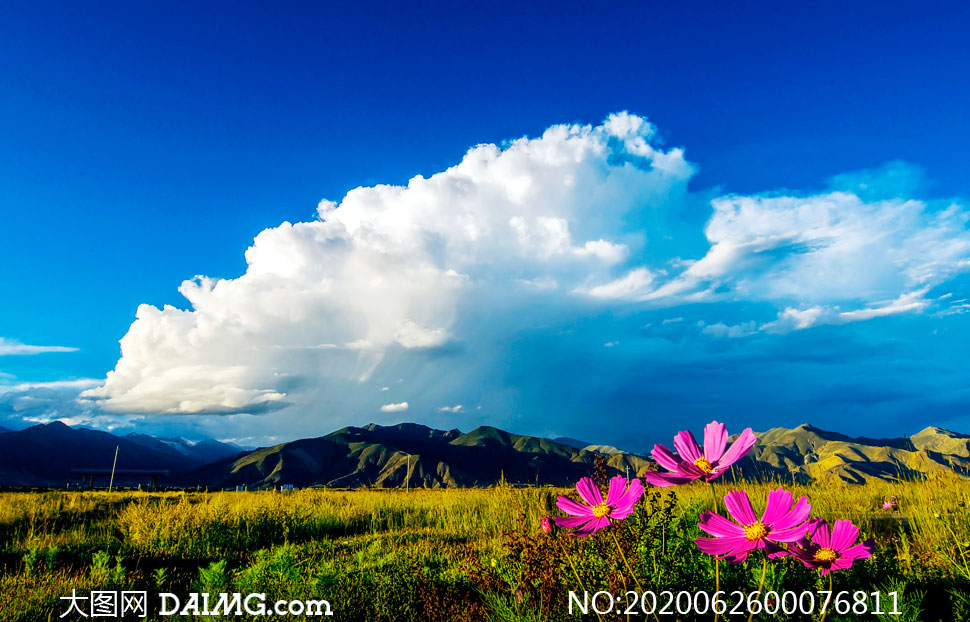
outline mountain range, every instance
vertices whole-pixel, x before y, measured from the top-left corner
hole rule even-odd
[[[910,479],[947,471],[954,471],[962,475],[970,475],[970,436],[935,427],[928,427],[910,437],[884,439],[854,438],[803,424],[794,429],[774,428],[758,435],[758,442],[749,454],[737,466],[742,475],[759,477],[772,476],[780,479],[813,480],[836,480],[860,485],[872,479],[886,480]]]
[[[483,486],[502,481],[522,485],[569,485],[592,471],[597,454],[603,456],[608,473],[631,476],[656,467],[648,455],[569,438],[546,438],[514,434],[486,425],[464,433],[457,429],[440,430],[413,423],[383,426],[346,427],[321,437],[302,439],[253,450],[211,440],[196,442],[138,434],[119,436],[55,422],[16,431],[0,431],[0,486],[62,486],[80,481],[76,468],[109,469],[117,446],[119,470],[162,469],[171,473],[159,483],[168,486],[259,489],[288,484],[298,487],[430,487]],[[970,475],[970,436],[931,426],[910,437],[886,439],[854,438],[804,424],[792,429],[776,427],[758,435],[758,444],[726,477],[791,481],[825,480],[859,484],[869,481],[915,478],[947,471]],[[123,477],[116,480],[120,485],[134,485]]]
[[[513,434],[490,426],[482,426],[467,433],[455,429],[443,431],[412,423],[390,426],[369,425],[361,427],[346,427],[322,437],[289,442],[218,461],[186,474],[187,485],[206,483],[218,487],[236,486],[265,487],[288,483],[296,486],[359,487],[437,487],[490,485],[502,480],[510,483],[567,485],[590,472],[597,452],[563,444],[544,438]],[[607,455],[606,464],[611,471],[634,474],[650,464],[645,457],[630,452]]]
[[[195,468],[203,464],[242,452],[242,448],[212,440],[194,443],[179,439],[163,439],[141,434],[131,434],[121,437],[102,431],[71,427],[56,421],[51,423],[37,425],[18,431],[0,431],[0,486],[10,487],[31,486],[63,486],[80,482],[80,477],[73,469],[111,469],[117,447],[117,470],[154,469],[179,473]],[[122,477],[117,480],[120,485],[136,483]]]

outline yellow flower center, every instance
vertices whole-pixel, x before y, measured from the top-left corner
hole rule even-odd
[[[713,466],[705,457],[700,457],[694,461],[695,466],[696,466],[705,473],[711,473],[713,470]]]
[[[744,528],[746,538],[751,541],[757,541],[767,536],[768,532],[767,528],[759,521]]]
[[[838,557],[837,552],[832,549],[828,548],[821,548],[815,555],[815,559],[820,562],[824,562],[829,563],[834,562]]]
[[[593,513],[596,518],[600,518],[608,516],[611,512],[611,507],[604,503],[593,507]]]

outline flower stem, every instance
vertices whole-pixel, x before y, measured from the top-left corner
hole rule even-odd
[[[627,622],[631,622],[630,621],[628,590],[628,586],[627,582],[626,577],[621,574],[621,580],[623,585],[624,595],[624,599],[626,603],[627,607],[626,614],[626,618]]]
[[[715,594],[720,591],[719,566],[719,559],[715,558]],[[715,609],[714,622],[717,622],[719,617],[717,612]]]
[[[832,575],[830,571],[829,576],[829,594],[831,594],[833,587]],[[828,608],[826,608],[821,617],[819,622],[824,622],[827,616],[828,612]]]
[[[572,559],[561,540],[559,540],[560,547],[570,566],[577,581],[579,588],[588,593],[588,591],[578,573]],[[594,607],[594,611],[601,622],[603,621],[602,615]]]
[[[613,529],[609,529],[618,551],[628,571],[639,589],[642,593],[643,589],[641,583],[632,569],[625,555]]]
[[[760,599],[760,593],[763,589],[766,577],[767,563],[768,559],[766,554],[763,561],[761,577],[758,589],[759,597]],[[750,622],[753,620],[754,612],[751,612],[749,615],[748,622]]]
[[[718,509],[718,499],[713,481],[708,482],[713,502],[713,512],[717,513]],[[715,593],[719,591],[719,559],[715,558]],[[715,610],[714,622],[718,621],[719,617],[718,613]]]

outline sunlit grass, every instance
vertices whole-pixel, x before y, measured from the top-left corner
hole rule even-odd
[[[264,492],[61,492],[0,494],[0,620],[56,619],[63,609],[57,598],[76,590],[105,589],[105,582],[121,589],[184,592],[203,586],[263,590],[294,597],[327,595],[334,603],[340,619],[484,619],[495,615],[504,591],[530,573],[513,538],[532,538],[543,551],[538,526],[543,515],[556,513],[554,499],[566,489],[497,487],[481,489],[387,490]],[[654,500],[676,495],[663,549],[650,550],[641,561],[645,569],[671,567],[693,553],[689,539],[699,512],[712,508],[731,489],[746,489],[756,508],[763,505],[769,489],[780,486],[810,499],[814,515],[825,519],[850,518],[868,536],[879,538],[881,560],[911,586],[970,586],[970,488],[963,478],[943,476],[917,482],[875,483],[864,486],[790,483],[738,484],[693,485],[654,492]],[[565,619],[546,601],[543,615],[550,619]],[[678,539],[681,547],[666,549],[666,539]],[[592,548],[583,563],[598,565]],[[538,614],[526,608],[516,614],[525,619]],[[893,498],[898,505],[883,511],[882,503]],[[698,555],[698,567],[709,562]]]

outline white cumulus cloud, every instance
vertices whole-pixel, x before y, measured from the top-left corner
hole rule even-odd
[[[429,177],[417,176],[404,184],[354,188],[339,201],[321,200],[316,221],[276,225],[259,233],[246,253],[247,271],[236,278],[216,279],[199,276],[180,285],[187,308],[142,306],[121,344],[121,358],[101,385],[85,391],[82,397],[108,413],[258,414],[290,407],[302,413],[354,413],[373,409],[373,394],[406,377],[413,412],[430,412],[461,399],[484,401],[486,385],[511,402],[516,381],[501,363],[519,354],[516,338],[538,331],[567,343],[578,321],[622,311],[677,307],[676,323],[694,306],[714,307],[715,303],[757,303],[761,317],[705,318],[702,334],[732,338],[868,320],[958,303],[929,292],[970,268],[970,212],[959,202],[926,201],[901,195],[898,183],[890,195],[879,195],[880,174],[864,173],[839,177],[825,192],[714,196],[686,188],[695,170],[679,148],[661,149],[653,126],[641,117],[621,112],[598,126],[557,124],[538,137],[472,147],[456,165]],[[637,336],[611,331],[590,342],[597,348],[624,341],[617,353],[635,357]],[[710,215],[705,225],[687,216],[705,207]],[[383,413],[404,410],[408,402],[381,406]]]
[[[538,138],[521,138],[502,148],[488,144],[471,148],[459,164],[428,178],[416,176],[405,186],[382,185],[351,190],[340,202],[321,201],[317,221],[282,225],[261,232],[246,252],[247,272],[236,279],[194,278],[179,288],[190,308],[141,306],[121,345],[123,355],[102,386],[84,393],[108,411],[181,414],[266,412],[300,399],[293,389],[313,382],[318,398],[338,397],[355,384],[366,384],[387,357],[462,344],[471,336],[454,332],[462,311],[472,303],[480,314],[508,312],[507,286],[512,282],[536,284],[522,289],[524,296],[562,296],[593,281],[610,278],[615,267],[644,244],[644,232],[623,226],[624,216],[653,209],[659,218],[669,197],[683,194],[693,170],[679,149],[661,150],[650,143],[656,130],[643,119],[625,114],[614,115],[602,126],[555,125]],[[328,344],[328,348],[307,348],[307,344]]]
[[[383,404],[380,408],[380,412],[390,413],[407,411],[409,407],[408,402],[404,401],[406,402]]]

